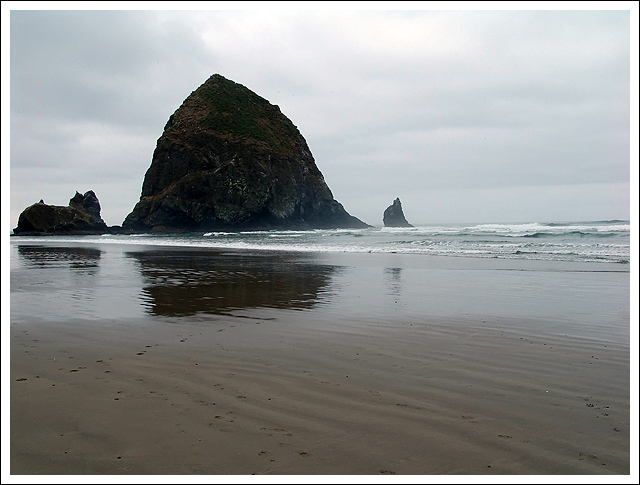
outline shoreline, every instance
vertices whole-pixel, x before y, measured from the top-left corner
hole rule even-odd
[[[11,303],[6,327],[5,390],[10,391],[5,430],[8,468],[14,478],[29,475],[252,475],[442,475],[514,475],[629,475],[631,450],[637,450],[635,403],[637,360],[630,366],[636,328],[630,328],[630,269],[611,263],[537,261],[371,253],[310,253],[78,243],[11,245]]]
[[[312,312],[263,309],[204,319],[87,322],[11,323],[11,474],[265,474],[288,475],[323,474],[354,475],[399,474],[435,475],[564,474],[630,474],[629,346],[558,336],[527,336],[521,333],[422,319],[319,326]]]

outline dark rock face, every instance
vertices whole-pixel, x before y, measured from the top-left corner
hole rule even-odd
[[[399,198],[396,198],[391,206],[390,206],[384,211],[383,218],[383,222],[385,227],[415,227],[406,220],[403,212],[400,200]]]
[[[16,235],[76,234],[101,234],[111,231],[100,216],[100,205],[98,199],[93,191],[88,191],[83,195],[77,192],[74,197],[70,199],[69,206],[60,206],[48,205],[41,200],[27,208],[20,214],[17,227],[12,231]]]
[[[363,228],[369,226],[346,212],[342,205],[334,199],[303,137],[289,119],[278,108],[245,87],[216,74],[212,76],[186,99],[169,119],[155,149],[151,164],[145,176],[140,200],[122,224],[125,230],[144,232],[168,232],[259,229]]]

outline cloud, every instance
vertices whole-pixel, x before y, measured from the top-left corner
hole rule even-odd
[[[535,219],[535,207],[552,220],[554,206],[560,218],[581,217],[591,209],[594,218],[601,218],[604,187],[616,192],[630,184],[630,16],[628,11],[392,11],[338,10],[304,11],[262,9],[193,11],[11,11],[11,219],[13,228],[20,210],[46,195],[63,205],[76,190],[96,190],[108,224],[120,224],[139,198],[143,177],[165,122],[187,96],[215,72],[240,83],[278,106],[302,132],[335,197],[354,215],[374,223],[397,195],[408,213],[412,197],[419,205],[442,208],[440,214],[427,209],[419,219],[478,221]],[[558,187],[581,198],[581,208],[555,193]],[[621,202],[615,218],[629,217],[629,207],[624,198],[611,197]],[[502,200],[520,195],[522,203],[496,204],[490,194]],[[541,193],[549,194],[558,204],[541,204]]]

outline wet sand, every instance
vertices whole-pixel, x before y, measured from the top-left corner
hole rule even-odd
[[[12,477],[31,475],[343,475],[494,475],[590,475],[637,475],[637,464],[629,462],[637,446],[637,419],[630,397],[637,398],[637,360],[630,366],[630,339],[629,268],[620,265],[425,257],[395,254],[297,254],[71,243],[50,244],[12,244],[10,322],[4,329],[5,390],[10,390],[8,427],[9,463]]]
[[[463,322],[429,322],[419,318],[387,323],[354,322],[347,329],[328,322],[320,331],[318,325],[304,324],[310,313],[267,309],[201,322],[96,323],[77,321],[64,323],[11,325],[11,474],[429,474],[630,474],[630,441],[629,349],[626,345],[556,337],[531,337],[520,333],[469,327]]]

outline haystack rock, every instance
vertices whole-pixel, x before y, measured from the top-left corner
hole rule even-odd
[[[139,232],[180,232],[230,230],[336,228],[363,228],[369,226],[350,214],[334,198],[314,160],[305,140],[291,121],[275,106],[242,85],[215,74],[190,95],[168,120],[154,152],[151,165],[145,175],[140,200],[122,223],[125,230]]]
[[[58,206],[45,204],[43,200],[28,207],[20,214],[17,227],[13,230],[13,234],[18,235],[74,234],[100,234],[111,231],[102,219],[100,214],[101,210],[99,200],[91,189],[83,195],[78,192],[69,200],[69,206]]]
[[[391,206],[390,206],[384,211],[383,218],[383,222],[385,227],[415,227],[407,221],[405,217],[403,212],[401,203],[399,198],[396,198]]]

